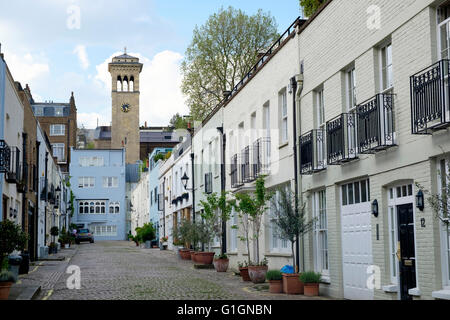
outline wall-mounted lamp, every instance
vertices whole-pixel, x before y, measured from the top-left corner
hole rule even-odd
[[[189,179],[189,178],[186,173],[186,171],[181,179],[184,187],[186,191],[187,190],[187,186]]]
[[[424,209],[424,194],[422,190],[419,190],[419,191],[416,196],[416,207],[421,211],[425,210]]]
[[[378,201],[375,199],[372,203],[372,213],[375,218],[377,218],[379,214],[379,210]]]

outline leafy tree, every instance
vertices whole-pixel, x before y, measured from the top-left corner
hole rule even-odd
[[[251,224],[253,233],[252,240],[256,242],[256,252],[254,253],[255,261],[255,265],[260,265],[259,246],[259,240],[261,229],[262,223],[262,219],[264,214],[268,208],[267,204],[273,198],[273,193],[268,190],[265,186],[265,177],[263,176],[256,179],[255,190],[253,193],[239,193],[235,195],[238,202],[237,208],[245,215],[247,216],[249,221]],[[249,245],[247,240],[248,251],[249,249]],[[251,264],[251,260],[249,260],[249,265]]]
[[[188,120],[184,117],[183,117],[178,113],[171,118],[171,119],[169,123],[170,127],[172,127],[176,129],[187,129],[188,127]]]
[[[161,153],[159,153],[155,155],[153,159],[153,160],[156,164],[159,160],[164,160],[165,158],[165,154]]]
[[[320,7],[321,5],[327,1],[328,0],[300,0],[300,5],[304,8],[304,12],[307,17],[311,17]]]
[[[7,262],[5,258],[15,250],[19,250],[20,251],[24,249],[26,244],[29,239],[29,235],[21,230],[20,226],[9,220],[4,221],[0,222],[0,271],[4,268]]]
[[[283,188],[279,189],[279,197],[272,197],[271,204],[273,214],[271,220],[275,225],[275,234],[283,240],[287,240],[291,242],[291,246],[294,270],[296,270],[296,263],[294,247],[296,242],[304,235],[311,231],[314,226],[315,220],[306,221],[306,213],[305,206],[299,206],[297,212],[296,209],[295,194],[290,190]]]
[[[95,145],[94,142],[89,142],[86,147],[86,149],[91,150],[95,149]]]
[[[227,10],[222,7],[217,13],[210,16],[205,24],[194,29],[192,41],[187,50],[181,68],[183,76],[182,91],[187,97],[187,102],[194,120],[203,120],[220,102],[223,98],[223,91],[231,91],[235,86],[249,71],[257,61],[258,53],[270,46],[272,42],[278,38],[277,25],[274,17],[260,10],[254,15],[250,16],[241,11],[230,6]]]
[[[220,196],[216,193],[213,193],[207,196],[207,201],[200,201],[200,205],[204,210],[201,217],[205,220],[206,226],[212,234],[220,239],[221,253],[223,255],[225,254],[222,239],[223,234],[222,223],[227,222],[230,218],[231,213],[233,206],[233,201],[227,200],[228,192],[222,192]]]
[[[139,242],[143,242],[150,241],[154,240],[156,236],[156,231],[154,228],[152,223],[151,222],[146,224],[142,227],[139,227],[135,229],[136,233],[137,233],[136,237]]]

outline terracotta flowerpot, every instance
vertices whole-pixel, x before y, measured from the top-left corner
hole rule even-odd
[[[304,294],[305,296],[312,297],[319,296],[319,283],[310,283],[308,284],[304,284]]]
[[[248,269],[249,274],[251,281],[255,284],[265,283],[266,279],[266,275],[268,270],[268,266],[249,266]]]
[[[249,274],[248,267],[244,268],[241,268],[239,269],[240,273],[241,276],[243,281],[246,282],[250,282],[251,280]]]
[[[303,294],[304,292],[304,286],[302,282],[301,282],[299,278],[300,274],[283,274],[283,287],[284,293],[292,295],[299,294]]]
[[[227,272],[227,270],[229,266],[229,259],[215,259],[214,262],[214,266],[217,272]]]
[[[195,256],[196,252],[195,251],[191,251],[189,252],[190,256],[190,258],[194,263],[195,261]]]
[[[269,292],[271,293],[278,294],[283,292],[283,281],[281,280],[270,280],[269,283],[270,283]]]
[[[181,259],[184,260],[191,260],[191,258],[190,251],[186,249],[184,249],[179,251]]]
[[[200,252],[196,253],[196,263],[204,265],[211,265],[213,262],[215,254],[214,252]]]
[[[0,282],[0,300],[7,300],[9,296],[11,286],[13,285],[13,282]]]

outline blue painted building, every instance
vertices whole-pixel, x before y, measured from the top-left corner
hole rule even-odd
[[[157,239],[160,238],[159,234],[160,214],[158,206],[158,195],[160,194],[159,185],[160,166],[162,162],[161,160],[155,162],[155,156],[159,154],[166,154],[173,150],[170,148],[155,148],[149,157],[149,181],[150,203],[150,222],[152,222],[157,231]]]
[[[126,168],[125,159],[125,149],[113,150],[76,150],[71,148],[71,160],[70,168],[72,189],[75,196],[75,203],[74,224],[82,224],[93,232],[96,241],[107,240],[126,240],[126,204],[125,200],[126,190],[126,184],[125,173]]]

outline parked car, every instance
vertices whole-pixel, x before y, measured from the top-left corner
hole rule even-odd
[[[93,233],[91,233],[89,229],[79,229],[76,235],[75,240],[76,244],[80,244],[82,242],[87,242],[94,243],[94,237]]]

